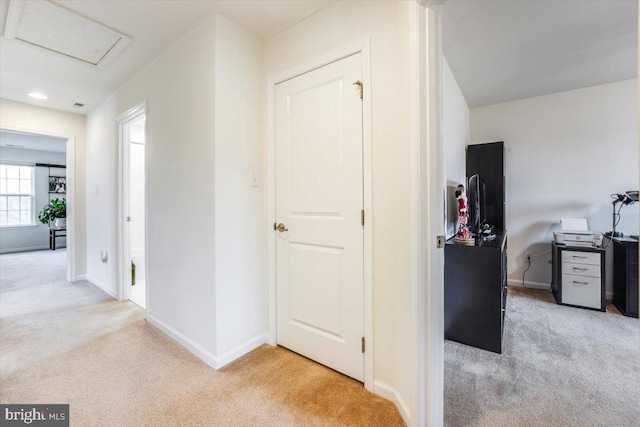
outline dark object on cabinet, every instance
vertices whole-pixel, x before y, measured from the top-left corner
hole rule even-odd
[[[484,181],[486,188],[486,213],[482,213],[486,219],[487,223],[493,226],[495,230],[505,230],[505,169],[504,142],[488,143],[471,145],[467,145],[466,161],[466,175],[467,179],[476,174],[478,174]]]
[[[639,318],[638,301],[638,267],[638,240],[629,238],[622,237],[613,239],[614,253],[613,291],[614,295],[613,300],[614,305],[626,316]]]
[[[605,264],[605,249],[598,247],[583,247],[569,246],[552,242],[552,291],[557,304],[602,311],[606,311],[605,286],[606,279]]]
[[[475,246],[470,246],[455,244],[453,238],[447,241],[445,247],[444,296],[445,318],[445,338],[451,340],[498,353],[502,353],[502,343],[507,292],[507,242],[506,231],[497,231],[495,239],[486,241],[477,238]]]

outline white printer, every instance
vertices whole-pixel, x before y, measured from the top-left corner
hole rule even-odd
[[[587,220],[584,218],[561,218],[562,231],[554,231],[554,241],[558,244],[563,244],[568,246],[597,247],[602,246],[603,234],[592,232],[588,230]]]

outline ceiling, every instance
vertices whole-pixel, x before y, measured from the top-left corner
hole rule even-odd
[[[3,131],[0,131],[0,146],[3,147],[27,149],[53,152],[66,153],[66,139],[46,136],[23,133]]]
[[[637,77],[637,32],[638,0],[560,0],[550,1],[528,0],[446,0],[443,6],[443,46],[444,54],[468,103],[471,108],[629,79]]]
[[[561,0],[549,1],[527,0],[446,0],[443,6],[443,39],[445,55],[470,107],[492,104],[633,78],[637,76],[637,0]],[[133,41],[103,69],[42,50],[17,41],[0,38],[0,97],[60,110],[85,114],[130,79],[141,69],[212,14],[219,13],[238,23],[261,39],[266,39],[338,0],[101,0],[57,0],[56,3],[131,37]],[[9,0],[0,0],[0,34],[4,29]],[[43,92],[49,100],[36,100],[27,96],[31,92]],[[75,101],[86,105],[81,108],[73,108]]]
[[[85,114],[134,76],[141,69],[214,13],[219,13],[234,21],[262,39],[277,33],[332,3],[336,0],[151,0],[56,0],[55,3],[126,35],[132,38],[132,42],[103,69],[34,47],[13,39],[0,38],[0,97],[54,109]],[[0,34],[4,34],[4,30],[9,0],[0,0]],[[27,95],[31,92],[41,92],[48,96],[49,100],[34,100]],[[86,104],[80,109],[72,107],[75,102]]]

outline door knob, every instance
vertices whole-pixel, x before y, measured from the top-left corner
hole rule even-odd
[[[276,228],[278,230],[276,231],[283,232],[288,231],[288,229],[283,223],[279,223]]]

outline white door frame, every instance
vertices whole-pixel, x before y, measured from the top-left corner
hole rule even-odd
[[[417,171],[418,207],[417,224],[419,243],[418,289],[414,293],[418,316],[414,339],[416,346],[414,353],[413,372],[417,372],[415,386],[412,417],[414,426],[443,426],[444,419],[444,250],[436,246],[437,236],[444,236],[445,189],[444,184],[442,126],[442,62],[441,5],[446,0],[416,0],[411,17],[413,28],[411,58],[412,81],[416,89],[412,94],[412,127],[418,160]]]
[[[118,217],[117,221],[118,237],[117,247],[118,251],[117,261],[118,281],[118,300],[126,300],[130,298],[130,287],[126,286],[127,282],[127,275],[131,273],[127,267],[127,261],[131,258],[130,238],[126,222],[126,208],[125,197],[129,198],[129,181],[128,177],[129,163],[129,137],[127,125],[143,116],[146,116],[146,102],[142,102],[122,114],[116,119],[118,124],[118,160],[117,177],[118,181],[117,192]],[[145,297],[146,314],[149,312],[149,295],[150,291],[148,269],[148,221],[148,190],[145,183],[145,195],[144,199],[145,207]],[[147,126],[145,121],[145,181],[147,181],[148,175],[147,161],[148,155],[146,147],[147,139]]]
[[[276,223],[275,201],[275,86],[280,83],[358,53],[362,54],[362,81],[364,86],[363,109],[363,171],[365,220],[364,231],[364,334],[366,345],[364,356],[364,385],[367,390],[373,391],[373,350],[374,346],[373,335],[373,208],[372,185],[371,91],[370,64],[370,40],[367,38],[302,64],[268,79],[267,86],[267,221],[265,228],[267,232],[267,263],[269,344],[277,346],[277,332],[276,319],[277,311],[276,288],[276,241],[272,223]]]
[[[67,189],[66,195],[67,207],[67,229],[66,234],[67,258],[66,279],[69,283],[80,279],[76,273],[76,208],[76,166],[75,162],[76,156],[76,137],[72,135],[66,135],[39,129],[33,129],[25,128],[4,124],[0,124],[0,129],[15,132],[60,138],[67,140],[66,145],[66,167]]]

